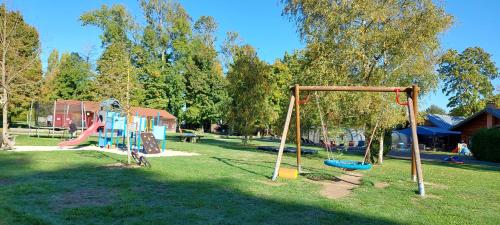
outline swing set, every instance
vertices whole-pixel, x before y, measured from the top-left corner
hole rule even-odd
[[[293,110],[295,107],[296,131],[296,139],[297,157],[295,173],[302,174],[301,156],[300,105],[309,103],[309,95],[303,100],[300,99],[301,92],[316,92],[316,102],[318,109],[322,128],[323,138],[327,141],[327,130],[321,114],[317,93],[318,91],[327,92],[337,92],[341,91],[348,92],[394,92],[396,95],[396,103],[407,107],[408,111],[408,119],[410,124],[412,135],[411,173],[413,181],[417,181],[419,194],[424,197],[425,193],[422,168],[418,146],[417,129],[416,112],[418,112],[418,94],[419,90],[418,86],[414,85],[410,87],[385,87],[363,86],[301,86],[297,84],[291,88],[291,94],[290,101],[283,130],[277,158],[276,161],[272,180],[276,180],[280,174],[289,174],[290,172],[285,169],[280,169],[283,153],[290,124]],[[369,143],[365,153],[364,161],[342,160],[338,160],[330,158],[330,146],[324,146],[328,153],[328,159],[324,161],[325,165],[339,168],[347,170],[368,170],[373,166],[365,161],[367,160],[370,143]],[[407,102],[400,102],[400,92],[406,93],[407,98]]]

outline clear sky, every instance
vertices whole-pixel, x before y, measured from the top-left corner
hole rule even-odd
[[[284,52],[302,48],[304,44],[300,41],[294,24],[281,15],[282,7],[279,0],[212,0],[208,1],[196,0],[179,0],[194,20],[203,15],[209,15],[214,17],[218,23],[219,27],[217,34],[218,41],[222,41],[228,31],[237,31],[245,42],[257,48],[259,56],[269,63],[283,56]],[[93,27],[82,27],[78,19],[80,15],[84,12],[98,8],[103,4],[110,4],[119,3],[124,4],[139,22],[143,21],[142,13],[137,0],[111,0],[107,1],[87,0],[23,0],[17,1],[7,0],[7,8],[21,11],[26,21],[37,28],[41,36],[42,48],[42,59],[45,67],[48,55],[53,48],[57,48],[61,52],[78,52],[86,55],[93,51],[93,59],[98,58],[100,51],[99,29]],[[443,1],[443,3],[447,12],[455,16],[455,22],[451,29],[441,36],[443,51],[449,48],[453,48],[461,51],[467,47],[476,46],[481,47],[491,54],[498,67],[500,60],[500,0],[481,0],[475,1],[465,0]],[[446,109],[447,97],[439,90],[423,98],[421,109],[433,103]],[[497,88],[496,92],[500,92],[500,80],[495,80],[494,84]]]

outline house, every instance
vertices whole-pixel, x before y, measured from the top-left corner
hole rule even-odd
[[[489,103],[486,108],[476,113],[459,123],[453,126],[450,130],[457,131],[461,131],[461,139],[466,143],[470,145],[472,136],[478,131],[483,128],[487,128],[500,127],[500,109],[496,107],[495,103]]]
[[[457,146],[460,141],[460,132],[450,130],[450,128],[464,120],[464,117],[458,117],[446,115],[432,114],[427,114],[423,126],[417,126],[417,132],[419,143],[423,149],[438,149],[444,151],[450,151]],[[400,149],[408,149],[411,142],[411,128],[405,128],[407,129],[397,130],[392,133],[392,147]]]

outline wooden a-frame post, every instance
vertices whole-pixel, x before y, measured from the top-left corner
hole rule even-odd
[[[299,174],[302,173],[301,162],[301,135],[300,124],[301,126],[300,119],[300,91],[299,86],[297,83],[294,88],[295,102],[296,122],[296,142],[297,162],[297,169]]]
[[[412,138],[412,150],[413,148],[412,155],[412,174],[413,172],[413,168],[416,170],[416,175],[418,186],[418,190],[420,195],[423,196],[425,195],[425,189],[423,181],[423,175],[420,156],[418,138],[417,131],[416,112],[414,106],[414,102],[413,97],[415,96],[412,91],[412,96],[408,95],[408,108],[409,120],[411,128]],[[413,167],[413,162],[414,164],[415,162],[415,167]]]
[[[293,109],[295,102],[295,96],[291,94],[289,105],[285,122],[283,131],[282,133],[281,140],[279,148],[278,155],[275,166],[274,172],[272,178],[272,180],[276,180],[279,174],[279,170],[281,162],[285,144],[286,144],[286,139],[288,132],[291,118]]]
[[[414,85],[412,85],[412,89],[411,96],[413,103],[413,112],[415,112],[415,123],[418,124],[418,94],[419,90],[418,86]],[[411,177],[412,181],[417,181],[416,168],[416,160],[414,156],[416,151],[418,151],[419,146],[418,145],[416,146],[417,150],[415,150],[415,148],[412,144],[411,151],[411,163],[412,161],[411,170]]]

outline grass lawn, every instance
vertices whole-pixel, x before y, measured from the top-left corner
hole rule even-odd
[[[280,180],[274,183],[269,180],[274,167],[275,154],[253,150],[256,146],[243,146],[239,139],[224,139],[213,136],[206,138],[197,144],[176,142],[173,138],[168,143],[168,148],[202,154],[191,157],[150,158],[153,167],[149,169],[138,168],[130,169],[108,166],[125,160],[124,156],[91,151],[29,152],[0,152],[0,224],[213,224],[443,224],[497,224],[500,220],[500,169],[496,167],[434,163],[424,163],[427,197],[421,198],[416,193],[416,185],[409,180],[410,163],[403,160],[387,159],[382,166],[375,166],[372,170],[364,172],[363,183],[348,197],[334,200],[323,197],[320,193],[322,185],[310,179],[331,179],[342,174],[340,170],[324,166],[325,153],[304,157],[303,163],[305,168],[313,173],[295,180]],[[51,140],[20,137],[17,143],[27,145],[48,145],[56,143]],[[295,161],[294,155],[285,155],[284,167],[292,167]],[[377,182],[387,182],[389,186],[383,189],[373,187]],[[253,141],[252,145],[277,145],[273,142]],[[342,158],[359,160],[361,156],[343,154]]]
[[[66,140],[59,137],[52,138],[50,137],[30,137],[26,135],[20,135],[16,137],[16,145],[21,146],[55,146],[60,142]],[[92,136],[85,141],[80,145],[98,144],[97,143],[97,138],[98,137]]]

